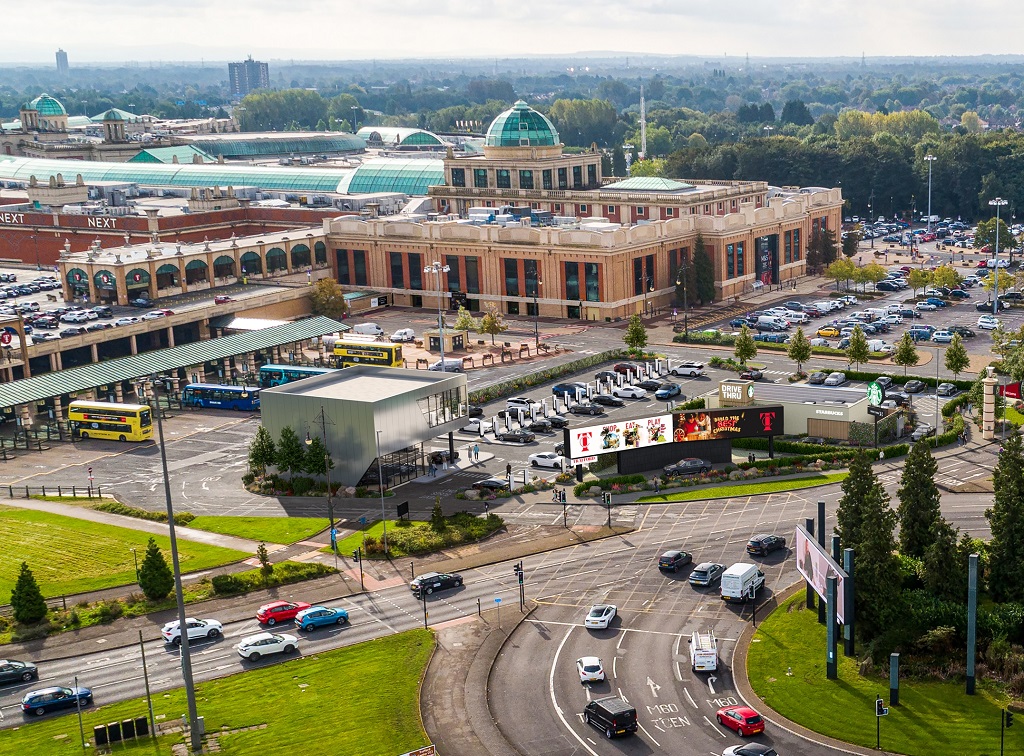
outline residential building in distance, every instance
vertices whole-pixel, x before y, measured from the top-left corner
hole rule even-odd
[[[246,61],[229,63],[229,82],[232,95],[236,97],[243,97],[253,90],[269,88],[269,67],[267,63],[253,60],[250,55]]]
[[[58,49],[55,54],[56,58],[56,65],[58,73],[63,76],[68,74],[69,70],[69,66],[67,53],[62,49]]]

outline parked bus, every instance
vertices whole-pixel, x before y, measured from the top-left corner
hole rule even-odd
[[[404,363],[401,345],[383,342],[365,342],[342,339],[335,342],[334,347],[335,363],[340,367],[346,367],[360,364],[393,367],[404,367]]]
[[[82,401],[73,401],[69,404],[68,415],[73,435],[82,438],[93,438],[126,441],[144,441],[152,439],[153,429],[151,408],[146,405]]]
[[[336,371],[335,369],[314,367],[297,366],[278,364],[268,364],[261,367],[259,373],[259,385],[263,388],[281,385],[303,379]]]
[[[242,411],[256,411],[260,409],[259,387],[196,383],[186,385],[184,390],[182,399],[185,404],[198,407],[228,409]]]

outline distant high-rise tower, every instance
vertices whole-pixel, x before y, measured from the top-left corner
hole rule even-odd
[[[62,49],[58,49],[56,53],[56,63],[58,74],[62,75],[66,75],[69,70],[68,57],[66,52]]]
[[[645,160],[647,157],[646,116],[646,111],[643,85],[641,83],[640,92],[640,118],[641,140],[641,146],[639,156],[641,160]]]
[[[242,97],[254,90],[269,88],[269,67],[267,63],[255,61],[250,55],[246,61],[234,63],[229,63],[229,77],[232,96]]]

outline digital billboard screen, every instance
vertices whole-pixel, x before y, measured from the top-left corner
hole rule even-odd
[[[696,410],[677,413],[673,414],[673,440],[677,442],[738,438],[761,437],[781,434],[783,425],[783,408],[779,406],[764,407],[758,406],[709,410]]]

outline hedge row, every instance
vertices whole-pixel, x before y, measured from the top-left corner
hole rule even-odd
[[[850,451],[851,446],[824,445],[805,443],[798,441],[775,440],[774,445],[774,451],[782,453],[788,453],[804,455],[813,455],[817,451],[819,456],[837,452],[843,452]],[[767,438],[746,438],[744,439],[733,439],[732,448],[767,451],[769,446]]]
[[[932,448],[943,446],[956,442],[958,438],[965,430],[965,423],[964,419],[961,415],[957,414],[953,418],[944,432],[929,439],[929,443]]]
[[[105,502],[94,506],[97,510],[109,513],[151,521],[162,522],[167,522],[167,512],[154,512],[122,504],[118,502]],[[188,525],[196,516],[189,512],[177,512],[174,517],[176,525]]]
[[[625,349],[614,349],[607,351],[533,373],[471,392],[468,397],[471,404],[479,405],[499,399],[519,394],[525,389],[564,377],[602,364],[609,361],[625,359],[630,356]]]
[[[970,398],[969,394],[965,393],[962,393],[944,404],[941,410],[942,416],[947,419],[951,417],[960,410],[961,407],[969,402]]]
[[[591,481],[577,484],[574,488],[574,494],[577,498],[583,496],[591,487],[598,486],[604,491],[610,490],[614,485],[625,486],[645,483],[647,479],[644,475],[640,474],[615,476],[595,481]]]
[[[264,578],[259,569],[239,573],[215,575],[212,579],[212,585],[215,593],[219,595],[232,595],[265,588],[290,584],[328,575],[334,574],[336,570],[323,564],[314,562],[304,563],[286,561],[273,565],[273,571],[268,578]]]
[[[748,469],[752,468],[763,469],[774,467],[786,467],[798,464],[804,465],[811,464],[820,459],[826,462],[837,460],[848,460],[865,451],[861,449],[847,449],[839,451],[833,449],[822,451],[821,447],[817,447],[820,451],[816,454],[809,454],[760,460],[753,463],[743,462],[738,465],[741,469]],[[904,443],[878,449],[885,452],[885,460],[906,455],[909,451],[909,445]]]
[[[696,397],[675,406],[672,411],[674,413],[702,409],[706,409],[706,400],[702,397]]]

